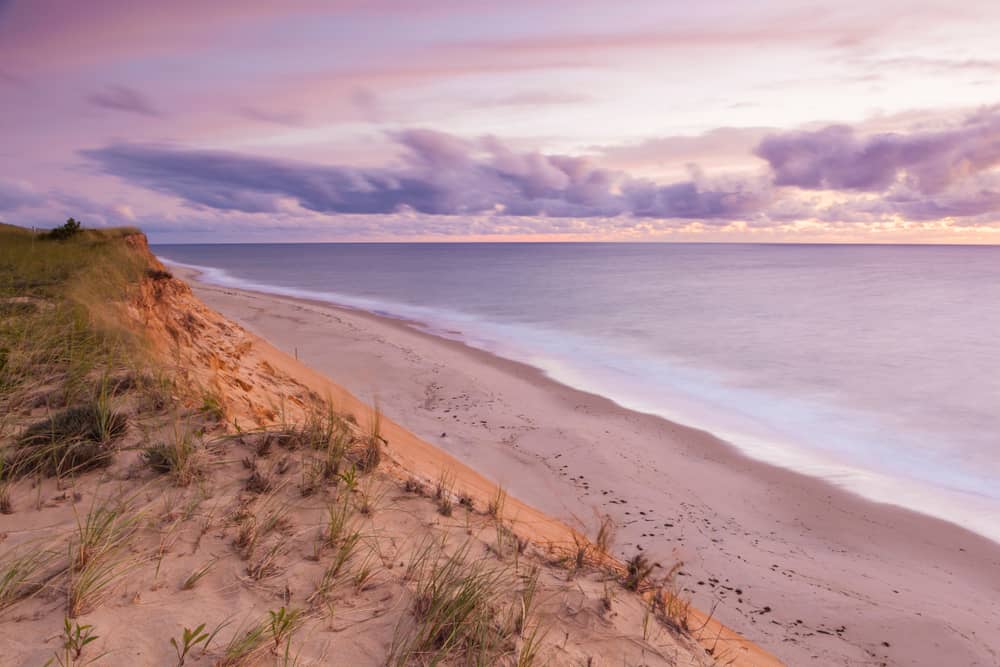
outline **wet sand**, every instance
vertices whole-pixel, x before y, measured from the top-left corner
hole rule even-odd
[[[534,368],[422,332],[404,322],[331,305],[201,284],[185,273],[200,299],[366,400],[376,400],[387,416],[508,488],[512,494],[548,514],[594,532],[598,515],[609,513],[619,525],[615,548],[626,558],[640,549],[665,567],[683,561],[679,579],[699,606],[792,665],[1000,665],[1000,545],[953,525],[889,505],[870,502],[822,481],[749,459],[709,433],[622,408],[607,399],[556,383]]]

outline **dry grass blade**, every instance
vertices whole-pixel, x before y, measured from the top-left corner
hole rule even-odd
[[[241,667],[250,664],[268,650],[268,633],[269,625],[268,621],[261,621],[245,629],[239,629],[225,646],[222,658],[216,663],[216,667]]]
[[[614,540],[616,529],[614,521],[610,515],[604,515],[601,519],[595,542],[595,546],[600,553],[606,556],[610,555],[611,550]]]
[[[115,503],[99,504],[96,497],[84,519],[77,515],[77,530],[70,546],[70,566],[68,592],[68,616],[73,617],[95,607],[102,602],[124,575],[143,561],[125,553],[135,536],[141,523],[142,515],[135,512],[128,499]]]
[[[247,574],[253,579],[258,581],[278,574],[280,570],[278,563],[278,558],[286,552],[286,546],[283,541],[279,541],[274,544],[256,561],[250,564],[247,568]]]
[[[98,504],[96,497],[84,519],[77,516],[77,530],[72,545],[72,566],[76,571],[85,568],[88,564],[124,547],[130,543],[141,523],[141,515],[134,513],[128,500],[110,504]]]
[[[185,580],[182,585],[182,590],[190,590],[194,588],[200,580],[206,576],[213,569],[216,564],[218,559],[213,558],[200,568],[191,573]]]
[[[382,414],[377,404],[372,409],[368,425],[368,431],[362,439],[360,451],[356,451],[352,457],[356,466],[361,473],[367,473],[373,471],[380,465],[382,458],[382,445],[386,442],[381,434]]]
[[[495,493],[488,502],[487,512],[494,520],[502,520],[507,497],[507,491],[501,486],[497,486]]]
[[[90,561],[78,570],[70,569],[67,599],[67,615],[74,618],[97,607],[107,598],[126,575],[141,564],[144,560],[128,555],[112,555],[106,554],[101,557]]]
[[[34,547],[18,552],[7,553],[0,562],[0,611],[32,595],[40,590],[55,576],[64,569],[64,565],[53,571],[53,567],[60,556],[58,552],[44,547]]]
[[[453,471],[442,470],[436,483],[435,490],[435,499],[437,502],[439,513],[447,517],[452,515],[453,509],[453,492],[455,481],[455,475]]]
[[[14,508],[11,491],[13,484],[9,470],[4,457],[4,453],[0,450],[0,513],[5,514],[13,514]],[[2,437],[2,429],[0,429],[0,437]]]

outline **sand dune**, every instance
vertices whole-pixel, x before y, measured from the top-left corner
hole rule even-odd
[[[141,345],[145,368],[112,366],[93,379],[99,392],[95,417],[116,425],[84,447],[57,439],[55,423],[76,406],[63,405],[58,381],[22,384],[4,398],[13,407],[0,432],[15,475],[2,478],[3,513],[0,524],[0,664],[215,665],[425,664],[592,665],[778,665],[779,660],[690,605],[669,568],[640,558],[629,567],[614,558],[612,539],[587,540],[593,526],[572,527],[526,504],[459,460],[411,433],[324,376],[205,306],[147,255],[143,236],[128,231],[120,235],[133,254],[119,259],[147,264],[125,302],[105,304],[128,345]],[[68,472],[61,462],[24,458],[50,439],[53,446],[80,452]]]

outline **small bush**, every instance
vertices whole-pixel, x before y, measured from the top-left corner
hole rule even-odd
[[[149,278],[155,281],[168,280],[173,278],[173,274],[169,271],[151,268],[145,271],[145,275]]]
[[[82,228],[81,223],[70,217],[64,225],[54,228],[48,232],[41,234],[40,238],[48,240],[67,240],[79,233]]]

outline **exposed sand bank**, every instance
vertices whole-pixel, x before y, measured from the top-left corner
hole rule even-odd
[[[620,527],[617,545],[624,556],[641,549],[662,562],[685,561],[683,581],[700,606],[791,664],[994,665],[1000,661],[1000,546],[961,528],[898,508],[872,503],[817,480],[748,459],[708,433],[623,409],[608,400],[557,384],[532,368],[417,331],[401,322],[327,305],[193,283],[203,301],[365,400],[377,399],[387,416],[510,489],[512,494],[551,516],[592,528],[598,513],[611,513]]]

